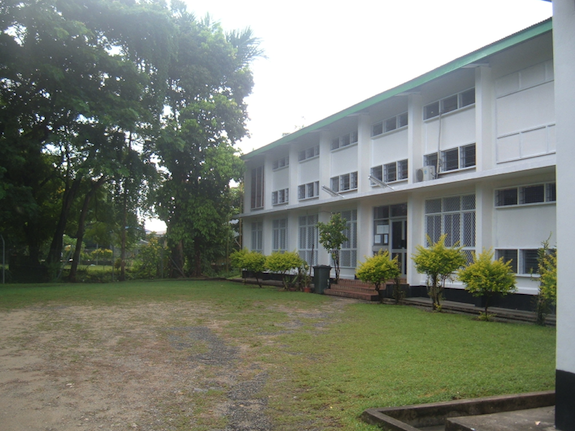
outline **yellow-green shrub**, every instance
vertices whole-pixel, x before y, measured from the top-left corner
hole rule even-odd
[[[365,282],[374,284],[377,291],[379,291],[382,283],[385,283],[387,280],[394,279],[399,276],[400,272],[397,257],[390,259],[389,252],[380,250],[376,255],[366,258],[365,262],[360,262],[356,274],[357,278]]]

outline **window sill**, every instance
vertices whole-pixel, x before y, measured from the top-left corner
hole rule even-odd
[[[310,197],[302,198],[298,199],[300,202],[305,201],[314,200],[312,199],[317,199],[320,197],[318,196],[314,196]]]
[[[402,126],[404,127],[397,128],[393,130],[385,132],[383,132],[377,135],[373,135],[372,134],[371,139],[379,139],[379,138],[394,134],[395,133],[405,130],[409,127],[407,126]]]
[[[333,153],[341,151],[358,145],[358,142],[356,142],[345,146],[341,146],[335,149],[331,149],[332,154]]]

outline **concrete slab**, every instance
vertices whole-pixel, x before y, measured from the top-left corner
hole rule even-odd
[[[445,431],[546,431],[555,430],[554,421],[555,410],[554,406],[533,409],[473,416],[447,418],[445,426]]]

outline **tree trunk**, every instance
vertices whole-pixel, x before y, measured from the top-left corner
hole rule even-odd
[[[173,278],[185,277],[185,274],[183,270],[184,262],[183,241],[181,240],[171,247],[171,258],[170,267],[171,265],[170,277]]]
[[[200,277],[202,273],[202,266],[201,262],[202,258],[201,246],[200,246],[198,241],[196,240],[194,243],[194,247],[195,251],[194,256],[194,272],[193,276]]]
[[[50,247],[47,258],[48,265],[60,262],[63,245],[63,237],[66,227],[67,219],[68,219],[72,204],[78,192],[83,177],[76,177],[73,181],[71,186],[65,190],[62,201],[62,206],[57,226]]]
[[[105,183],[105,178],[103,176],[94,183],[89,191],[85,196],[81,212],[79,217],[78,228],[76,238],[76,247],[75,247],[73,259],[69,276],[69,280],[72,282],[76,282],[77,268],[79,263],[82,243],[85,230],[85,221],[87,216],[89,203],[101,185]]]

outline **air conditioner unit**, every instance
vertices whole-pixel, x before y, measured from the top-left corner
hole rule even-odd
[[[436,171],[435,166],[425,166],[422,168],[418,169],[416,173],[417,182],[428,181],[436,178]]]

